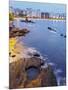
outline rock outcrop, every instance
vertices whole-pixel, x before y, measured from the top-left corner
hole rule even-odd
[[[21,29],[21,30],[18,28],[14,28],[16,27],[12,28],[12,30],[10,30],[9,36],[10,38],[18,36],[25,36],[25,34],[29,33],[29,30],[25,28]]]
[[[36,57],[33,57],[29,59],[28,58],[26,59],[20,59],[16,61],[9,64],[9,69],[10,67],[9,72],[9,80],[10,78],[9,82],[10,80],[9,84],[9,88],[28,88],[39,87],[52,86],[56,86],[57,85],[56,78],[50,66],[49,66],[46,68],[41,68],[41,63],[42,65],[41,59],[40,59]],[[27,69],[31,68],[34,67],[38,69],[39,73],[35,79],[31,80],[28,78]]]

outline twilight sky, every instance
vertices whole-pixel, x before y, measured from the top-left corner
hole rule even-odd
[[[18,1],[10,0],[10,4],[9,5],[15,8],[25,9],[26,8],[39,9],[42,11],[49,12],[53,13],[51,12],[56,13],[65,13],[66,11],[66,5],[64,4],[60,4],[46,3],[42,3],[36,2],[38,3],[34,2],[30,2],[22,1]]]

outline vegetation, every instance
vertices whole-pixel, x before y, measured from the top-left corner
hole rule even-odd
[[[9,20],[12,21],[14,20],[14,14],[13,13],[9,13]]]

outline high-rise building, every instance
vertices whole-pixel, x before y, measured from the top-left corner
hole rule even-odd
[[[27,17],[32,17],[32,8],[26,8],[27,13]]]
[[[41,18],[41,14],[40,9],[37,9],[36,13],[36,17],[39,18]]]
[[[49,18],[49,13],[47,12],[41,12],[41,18],[45,19]]]

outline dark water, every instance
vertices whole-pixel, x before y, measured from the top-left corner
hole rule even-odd
[[[34,19],[35,23],[30,23],[32,24],[28,23],[29,24],[22,22],[24,23],[20,22],[19,21],[18,25],[20,28],[24,28],[25,27],[29,29],[30,31],[30,33],[26,35],[27,36],[21,38],[22,42],[26,43],[24,44],[30,47],[34,47],[35,48],[39,51],[40,51],[43,56],[47,55],[48,59],[48,62],[52,62],[54,65],[54,70],[57,74],[57,72],[60,73],[56,75],[61,78],[67,77],[66,76],[66,38],[64,38],[64,36],[60,36],[60,34],[64,34],[65,35],[66,33],[66,22],[61,20],[62,21],[57,21],[41,20],[35,20]],[[48,30],[48,27],[52,27],[52,28],[56,29],[56,32]]]
[[[27,70],[27,75],[29,80],[33,80],[34,79],[38,76],[39,72],[37,68],[33,68],[33,67]]]

